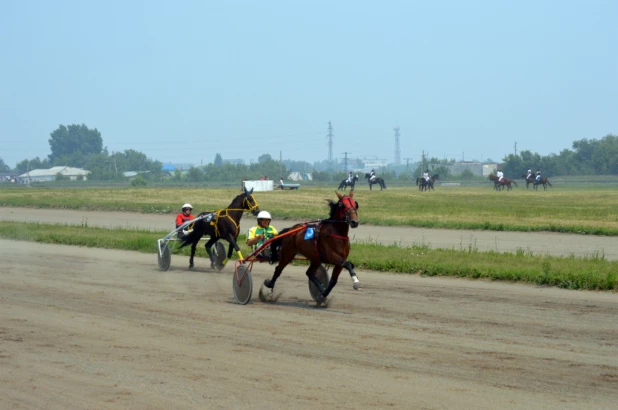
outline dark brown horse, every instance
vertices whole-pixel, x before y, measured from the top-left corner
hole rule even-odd
[[[293,261],[297,254],[302,254],[311,263],[306,274],[311,281],[319,290],[323,301],[330,293],[335,286],[342,269],[346,268],[353,279],[355,290],[361,285],[357,279],[353,264],[347,260],[350,249],[348,233],[350,227],[355,228],[360,224],[357,213],[358,203],[352,199],[355,191],[351,191],[349,196],[336,193],[339,199],[337,203],[328,199],[330,210],[329,219],[319,221],[314,224],[298,224],[290,228],[285,229],[280,232],[280,238],[273,241],[271,248],[279,248],[279,261],[272,278],[264,281],[264,285],[268,288],[273,289],[277,280],[286,266]],[[316,271],[322,264],[333,265],[332,275],[326,289],[315,276]],[[313,229],[313,239],[305,239],[308,229]],[[288,231],[305,227],[294,234],[283,235]]]
[[[439,174],[435,174],[429,178],[429,181],[425,180],[425,178],[421,177],[417,178],[416,181],[416,185],[418,185],[420,191],[427,190],[435,190],[434,187],[434,181],[440,179]]]
[[[537,190],[538,186],[539,185],[543,185],[545,191],[547,188],[547,186],[552,187],[552,186],[548,179],[544,177],[539,178],[537,182],[535,175],[530,175],[529,178],[527,173],[523,173],[525,174],[522,174],[522,178],[526,180],[526,188],[528,188],[529,184],[532,184],[534,189]]]
[[[494,182],[494,189],[498,191],[505,187],[506,187],[508,191],[512,190],[512,184],[516,186],[517,186],[517,183],[513,180],[507,178],[503,178],[501,182],[499,179],[496,175],[490,173],[489,178],[489,179]]]
[[[212,245],[216,243],[219,239],[225,239],[229,244],[227,257],[222,264],[223,266],[232,255],[233,250],[236,250],[240,259],[243,259],[240,248],[236,242],[238,237],[240,228],[239,223],[242,216],[245,211],[250,212],[256,217],[260,210],[256,200],[252,195],[253,189],[249,191],[243,187],[244,192],[233,199],[233,200],[227,208],[211,212],[202,212],[197,216],[207,215],[205,218],[198,221],[194,224],[191,232],[184,238],[180,248],[191,244],[191,251],[189,268],[194,267],[194,257],[197,244],[203,235],[209,235],[209,240],[206,242],[205,247],[211,261],[211,267],[215,268],[215,257],[211,250]]]
[[[386,189],[386,185],[383,179],[384,178],[377,177],[372,180],[371,177],[372,176],[368,173],[365,173],[365,177],[368,181],[370,189],[371,190],[372,190],[372,186],[373,184],[377,184],[380,186],[381,190]]]
[[[533,174],[529,174],[531,175],[529,177],[527,173],[523,173],[521,177],[523,179],[526,181],[526,188],[528,189],[530,184],[534,184],[535,180],[535,178]]]
[[[348,188],[346,187],[350,187],[351,190],[354,190],[355,184],[357,180],[358,182],[358,175],[354,175],[350,183],[347,178],[343,180],[340,184],[338,188],[338,190],[342,190],[344,191]]]

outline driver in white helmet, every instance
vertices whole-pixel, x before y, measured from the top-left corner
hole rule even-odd
[[[192,207],[190,203],[185,203],[182,207],[181,213],[176,216],[176,228],[178,228],[185,223],[189,221],[194,219],[194,217],[191,213],[192,211]],[[178,236],[181,238],[189,233],[190,230],[185,228],[182,232],[178,232]]]
[[[265,211],[260,211],[257,216],[257,225],[253,227],[248,231],[247,236],[246,244],[250,246],[255,250],[267,241],[277,235],[278,235],[278,231],[274,227],[270,225],[272,218],[269,212]],[[265,249],[260,255],[263,257],[270,257],[271,255],[270,249]]]

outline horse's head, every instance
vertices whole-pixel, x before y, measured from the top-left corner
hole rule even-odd
[[[351,191],[349,195],[344,195],[337,192],[336,193],[339,199],[337,203],[329,200],[330,212],[330,219],[345,221],[353,228],[358,227],[359,221],[357,211],[359,204],[353,200],[354,191]]]
[[[365,174],[364,178],[369,179],[370,178],[370,174],[369,173],[365,173]]]
[[[250,191],[245,188],[242,189],[244,189],[244,196],[242,208],[250,212],[255,216],[257,216],[260,211],[260,209],[256,199],[252,196],[253,189],[252,187]]]
[[[498,178],[493,174],[490,174],[489,176],[489,180],[494,181]]]
[[[439,180],[440,178],[439,174],[435,174],[432,178],[434,180]]]

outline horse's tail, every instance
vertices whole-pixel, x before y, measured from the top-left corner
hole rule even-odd
[[[382,180],[382,186],[385,190],[386,189],[386,185],[384,180]]]
[[[552,187],[552,185],[549,181],[548,178],[546,181],[549,186]]]
[[[512,183],[516,186],[517,186],[517,182],[516,184],[515,180],[512,180]]]
[[[416,180],[416,184],[418,187],[419,183],[420,178],[417,178]]]

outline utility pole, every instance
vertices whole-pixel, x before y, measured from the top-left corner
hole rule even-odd
[[[514,147],[514,155],[517,156],[517,143],[515,140]]]
[[[424,149],[422,152],[422,171],[426,170],[427,169],[425,156]]]
[[[404,158],[404,159],[406,162],[406,170],[408,169],[409,165],[409,161],[413,159],[411,158]]]
[[[399,126],[394,128],[395,134],[395,162],[396,166],[401,164],[400,155],[400,143],[399,139],[400,135],[400,130]]]
[[[280,151],[280,180],[283,180],[283,168],[282,155],[282,151]]]
[[[345,152],[341,154],[344,154],[344,169],[346,173],[348,171],[347,167],[348,163],[348,154],[351,154],[351,152]]]
[[[333,128],[330,120],[328,123],[328,136],[327,134],[328,140],[329,152],[328,157],[329,169],[333,170],[332,169],[333,155],[332,151],[333,145]]]

